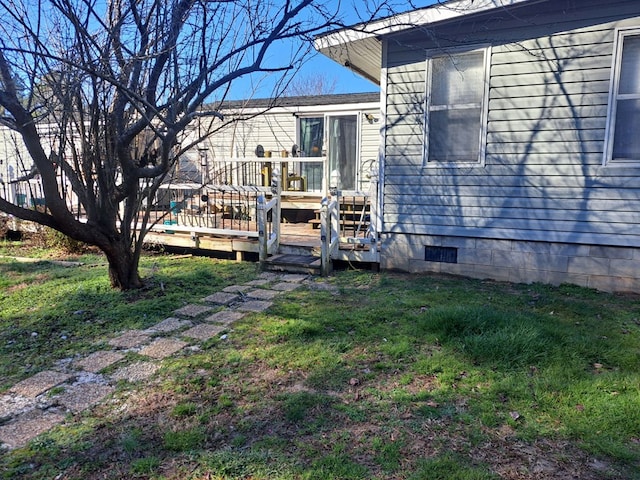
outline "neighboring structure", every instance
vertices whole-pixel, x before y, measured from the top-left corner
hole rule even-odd
[[[377,164],[380,136],[380,118],[379,93],[359,93],[287,97],[224,102],[219,110],[225,121],[212,123],[217,129],[208,142],[204,142],[199,148],[206,150],[208,174],[212,184],[231,183],[220,176],[225,174],[225,162],[263,157],[266,161],[287,158],[283,166],[285,191],[295,191],[297,197],[322,197],[331,182],[344,191],[367,191],[370,171]],[[318,202],[314,200],[314,208],[318,208]],[[301,158],[307,158],[306,162],[297,161]]]
[[[270,186],[272,169],[280,166],[283,176],[283,206],[290,210],[304,209],[311,218],[330,186],[338,187],[346,193],[368,192],[372,171],[377,169],[380,135],[380,123],[379,92],[369,93],[320,95],[228,101],[218,107],[221,119],[216,116],[213,122],[202,121],[192,126],[192,140],[207,134],[204,129],[211,128],[210,137],[179,159],[176,171],[168,185],[180,183],[190,186],[189,193],[203,185]],[[5,189],[4,198],[21,205],[32,206],[43,204],[41,185],[36,175],[30,182],[9,183],[28,174],[32,164],[21,143],[8,128],[0,126],[0,187]],[[169,203],[164,194],[160,195],[160,204]]]
[[[0,195],[5,199],[22,207],[36,208],[44,206],[44,200],[39,178],[33,168],[33,163],[17,133],[0,124]]]
[[[328,273],[333,260],[378,263],[377,230],[378,159],[380,143],[380,93],[358,93],[234,101],[208,104],[185,133],[180,147],[185,149],[177,159],[175,170],[163,182],[150,206],[150,230],[145,237],[148,243],[215,251],[241,258],[248,252],[257,253],[263,266],[268,261],[274,269],[278,255],[296,255],[305,265],[286,266],[316,272],[320,239],[324,237],[333,249],[324,255],[320,270]],[[8,128],[0,126],[0,196],[26,208],[47,209],[41,181],[22,145]],[[82,217],[85,212],[64,175],[60,175],[58,181],[72,212]],[[335,191],[341,191],[340,203],[336,202]],[[280,240],[285,236],[292,245]],[[29,179],[17,181],[29,173]],[[329,191],[334,194],[329,202]]]
[[[381,268],[419,272],[442,272],[517,282],[571,283],[605,290],[640,291],[640,1],[634,0],[543,0],[455,0],[385,19],[363,28],[338,30],[316,39],[316,48],[328,56],[379,83],[382,90],[383,143],[381,164],[382,220],[380,231]]]

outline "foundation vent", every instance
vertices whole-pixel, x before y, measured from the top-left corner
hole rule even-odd
[[[425,261],[443,263],[457,263],[457,257],[458,249],[454,247],[425,246]]]

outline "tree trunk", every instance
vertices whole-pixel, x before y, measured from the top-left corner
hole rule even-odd
[[[106,248],[101,248],[107,257],[109,278],[112,287],[122,290],[128,290],[142,287],[143,283],[139,275],[139,256],[134,253],[128,245],[119,242],[111,244]]]

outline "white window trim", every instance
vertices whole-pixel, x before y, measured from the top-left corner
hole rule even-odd
[[[362,133],[362,126],[363,110],[342,110],[344,111],[331,112],[327,112],[324,117],[325,119],[325,126],[328,125],[329,118],[340,116],[356,116],[356,156],[354,187],[359,184],[359,172],[362,160],[361,155]],[[324,141],[327,149],[329,144],[328,129],[325,129],[324,135],[325,135]],[[360,192],[357,190],[349,190],[343,189],[342,192],[347,194],[351,194],[355,192]],[[327,162],[327,175],[330,175],[329,168]]]
[[[631,166],[636,167],[640,166],[640,159],[616,160],[612,160],[615,134],[615,120],[617,113],[617,105],[619,99],[630,98],[640,98],[640,95],[631,96],[618,94],[622,61],[622,56],[625,37],[632,36],[640,36],[640,26],[633,28],[622,28],[616,29],[616,35],[614,43],[613,56],[613,61],[611,71],[609,95],[607,113],[605,137],[604,150],[602,165],[610,167],[627,167]]]
[[[491,47],[486,45],[477,45],[472,47],[463,49],[451,49],[444,52],[441,50],[435,51],[427,56],[425,68],[425,94],[423,123],[424,127],[423,132],[423,168],[454,168],[485,167],[489,98],[489,94],[491,55]],[[479,152],[478,159],[474,161],[462,162],[445,162],[429,160],[429,116],[431,96],[431,59],[448,54],[454,55],[482,51],[484,55],[484,88],[481,109],[481,122],[479,136]]]
[[[330,110],[323,113],[321,112],[298,114],[296,116],[296,145],[301,146],[300,127],[301,119],[308,118],[322,118],[324,122],[323,127],[323,154],[319,157],[308,157],[311,158],[317,158],[325,163],[323,168],[326,169],[324,182],[329,184],[328,159],[327,150],[329,142],[328,133],[328,122],[331,117],[344,116],[355,116],[357,121],[356,128],[357,129],[356,146],[355,186],[360,185],[360,171],[362,163],[362,152],[363,118],[366,111],[362,109],[354,110],[346,110]],[[343,190],[346,194],[353,193],[359,194],[361,192],[357,190]],[[378,109],[378,106],[373,107]],[[365,110],[372,110],[370,108]]]

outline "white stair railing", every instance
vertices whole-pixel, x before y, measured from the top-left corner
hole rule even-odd
[[[339,203],[337,199],[332,199],[326,196],[321,203],[321,221],[320,225],[321,231],[321,274],[326,277],[331,273],[332,267],[332,257],[339,247],[340,233],[340,228]]]
[[[280,241],[281,211],[281,176],[279,168],[274,168],[272,172],[271,182],[272,198],[268,203],[263,195],[258,197],[257,214],[258,231],[259,253],[259,262],[262,269],[269,256],[278,252]],[[269,222],[269,213],[271,213],[271,219]]]
[[[279,246],[280,232],[280,221],[276,222],[275,219],[279,214],[275,213],[279,210],[280,198],[275,195],[271,200],[267,202],[264,196],[259,196],[258,201],[257,213],[258,227],[259,255],[259,260],[261,267],[265,263],[269,255],[277,252]],[[271,222],[268,221],[269,215],[271,211],[272,218]]]

